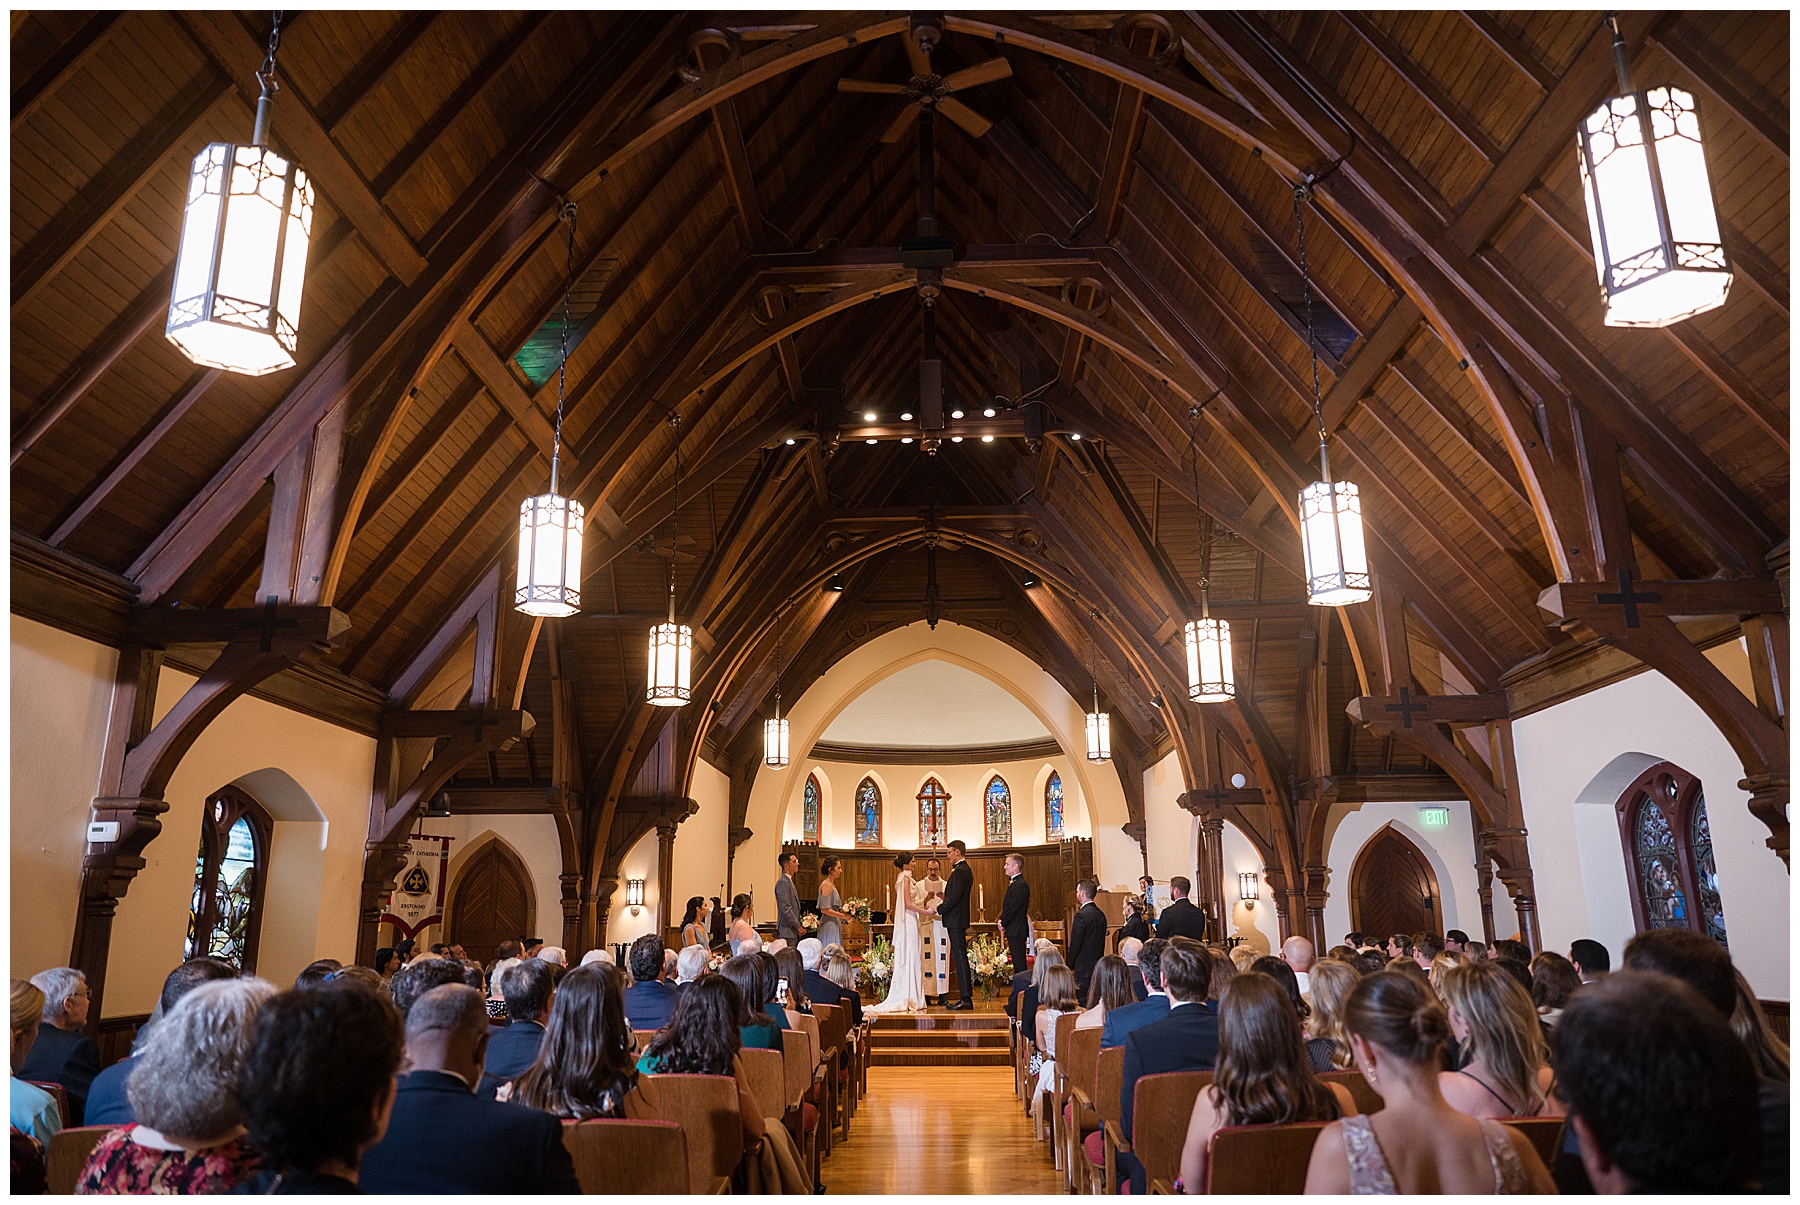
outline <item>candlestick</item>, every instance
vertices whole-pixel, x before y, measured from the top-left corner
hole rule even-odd
[[[985,920],[985,890],[984,885],[978,885],[978,905],[982,920]]]

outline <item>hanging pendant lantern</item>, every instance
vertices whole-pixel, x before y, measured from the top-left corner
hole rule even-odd
[[[1093,708],[1085,716],[1086,742],[1086,755],[1088,760],[1095,762],[1105,762],[1110,760],[1110,714],[1102,711],[1099,705],[1097,679],[1097,630],[1090,628],[1090,671],[1093,694]],[[1097,624],[1098,615],[1097,610],[1090,610],[1090,618]]]
[[[276,90],[275,57],[281,32],[278,13],[258,80],[262,87],[251,146],[217,142],[204,148],[192,162],[166,330],[167,337],[196,364],[250,376],[259,376],[294,366],[314,199],[314,186],[305,170],[267,145],[270,111]]]
[[[647,703],[661,707],[679,707],[689,703],[691,696],[690,680],[693,642],[692,628],[676,621],[675,551],[678,547],[679,488],[680,484],[679,414],[670,414],[670,425],[675,428],[674,475],[669,574],[668,619],[650,630],[647,694]]]
[[[515,610],[535,617],[562,617],[579,613],[584,509],[579,502],[558,493],[562,419],[570,321],[569,298],[573,277],[576,212],[573,203],[564,203],[558,217],[568,223],[566,272],[561,357],[558,368],[557,399],[549,492],[525,499],[521,505]]]
[[[1229,622],[1207,616],[1187,623],[1184,628],[1190,700],[1199,703],[1228,702],[1236,697]]]
[[[764,761],[766,765],[776,768],[786,767],[789,763],[789,720],[778,715],[764,722]]]
[[[1733,272],[1723,249],[1694,95],[1670,84],[1641,90],[1634,86],[1626,48],[1615,14],[1609,13],[1620,95],[1609,98],[1584,118],[1578,130],[1578,157],[1606,326],[1660,328],[1724,304]]]

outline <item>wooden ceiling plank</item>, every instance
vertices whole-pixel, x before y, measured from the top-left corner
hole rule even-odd
[[[1788,123],[1781,112],[1766,105],[1734,81],[1732,67],[1717,61],[1715,54],[1703,43],[1673,34],[1665,29],[1650,33],[1649,40],[1685,73],[1709,101],[1724,108],[1761,142],[1785,162],[1789,157],[1789,136]]]
[[[416,693],[431,680],[443,658],[460,642],[480,611],[491,603],[497,593],[505,590],[503,576],[496,571],[485,575],[478,586],[461,598],[438,626],[430,631],[418,653],[407,660],[389,688],[390,698],[401,707],[410,708],[417,702]]]
[[[290,87],[287,96],[275,105],[271,136],[301,164],[330,203],[347,217],[387,269],[405,284],[411,285],[425,269],[426,262],[408,236],[305,103]],[[176,15],[202,49],[235,85],[248,104],[255,106],[259,93],[255,75],[264,60],[265,49],[234,13],[220,10],[193,10]]]
[[[391,468],[371,486],[360,509],[353,529],[359,534],[375,518],[433,452],[448,432],[463,415],[466,408],[483,387],[478,378],[471,376],[460,382],[425,425],[408,443]]]
[[[1439,419],[1459,442],[1482,462],[1517,501],[1529,508],[1531,504],[1515,464],[1503,450],[1491,443],[1432,376],[1423,364],[1404,355],[1391,364],[1396,375]]]
[[[1451,97],[1428,71],[1414,61],[1395,41],[1364,14],[1348,10],[1334,10],[1337,16],[1397,75],[1466,143],[1491,164],[1501,159],[1504,153],[1477,119]]]
[[[1478,11],[1463,11],[1459,14],[1496,50],[1515,68],[1534,82],[1540,90],[1547,93],[1554,88],[1557,78],[1523,42],[1490,13]]]
[[[377,175],[368,187],[375,197],[387,198],[424,159],[444,134],[518,58],[526,43],[550,18],[550,12],[525,13],[507,38],[491,49],[470,75],[432,115],[424,125]]]
[[[404,15],[378,44],[364,56],[354,69],[315,106],[322,125],[335,136],[339,129],[349,118],[401,64],[412,47],[446,13],[439,11],[421,11]]]
[[[1322,407],[1324,428],[1328,433],[1336,431],[1374,388],[1390,363],[1403,352],[1422,319],[1422,314],[1410,298],[1402,295],[1397,297],[1375,327],[1356,347],[1343,375],[1327,390]]]
[[[11,129],[16,134],[21,124],[27,120],[72,77],[84,67],[107,43],[125,14],[117,11],[103,11],[93,15],[72,35],[27,79],[12,90]],[[15,12],[15,23],[24,16],[24,12]]]
[[[230,88],[225,80],[214,77],[199,87],[178,97],[145,128],[157,132],[173,130],[178,133],[167,142],[154,135],[136,140],[84,187],[79,197],[53,219],[30,245],[22,249],[14,260],[12,312],[15,318],[32,302],[153,179],[169,167],[170,161],[186,152]]]

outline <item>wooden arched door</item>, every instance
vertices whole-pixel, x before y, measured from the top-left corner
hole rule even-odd
[[[1351,878],[1351,916],[1353,929],[1383,941],[1393,933],[1442,932],[1442,907],[1438,881],[1428,859],[1414,843],[1390,824],[1378,831],[1359,852],[1353,866]]]
[[[533,910],[529,875],[519,858],[500,841],[491,841],[471,857],[461,870],[452,888],[446,924],[447,942],[462,945],[469,956],[486,964],[495,958],[498,945],[506,939],[529,936]]]

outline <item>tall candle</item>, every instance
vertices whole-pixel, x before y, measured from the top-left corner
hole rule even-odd
[[[985,920],[985,890],[984,885],[978,885],[978,902],[981,918]]]
[[[889,914],[890,922],[892,919],[892,887],[891,885],[884,889],[885,907]]]

